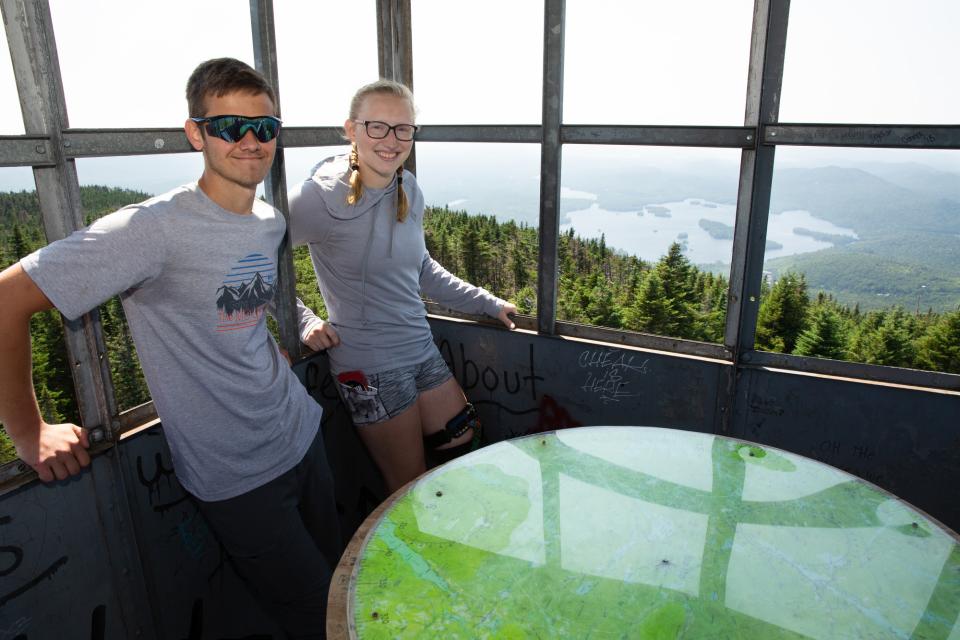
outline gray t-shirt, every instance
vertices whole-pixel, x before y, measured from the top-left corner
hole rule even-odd
[[[265,310],[272,309],[278,250],[286,225],[276,209],[257,199],[251,215],[237,215],[218,206],[194,183],[107,215],[89,226],[24,258],[20,264],[61,313],[72,320],[119,293],[153,401],[163,424],[179,480],[190,493],[205,501],[228,499],[256,488],[289,470],[302,458],[316,434],[322,410],[295,377],[265,325]]]

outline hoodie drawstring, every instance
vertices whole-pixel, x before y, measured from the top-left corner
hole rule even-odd
[[[366,325],[367,321],[365,312],[366,300],[365,290],[367,270],[374,234],[376,220],[375,209],[370,216],[371,219],[369,232],[364,253],[361,274],[361,320],[362,324]]]

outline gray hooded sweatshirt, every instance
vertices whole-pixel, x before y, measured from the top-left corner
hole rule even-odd
[[[420,295],[460,312],[497,316],[504,302],[485,290],[458,279],[430,257],[426,249],[423,229],[424,197],[412,173],[404,171],[403,184],[410,206],[405,222],[396,221],[396,177],[385,189],[364,188],[359,203],[347,205],[349,186],[348,161],[346,155],[328,158],[316,166],[311,177],[291,191],[289,231],[294,247],[307,244],[330,321],[342,340],[340,346],[328,350],[333,373],[357,369],[369,374],[420,363],[437,353]]]

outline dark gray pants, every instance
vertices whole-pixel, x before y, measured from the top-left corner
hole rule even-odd
[[[197,501],[201,511],[227,551],[238,573],[270,615],[274,617],[290,638],[324,638],[327,597],[332,571],[339,560],[342,548],[331,473],[326,456],[321,429],[303,459],[292,469],[268,483],[234,498],[212,502]]]

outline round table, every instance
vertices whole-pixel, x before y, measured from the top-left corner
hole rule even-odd
[[[328,616],[329,638],[603,638],[824,638],[889,638],[960,639],[960,547],[956,534],[887,492],[835,468],[779,449],[701,433],[648,427],[583,427],[515,439],[488,446],[424,474],[381,505],[357,531],[333,577]]]

